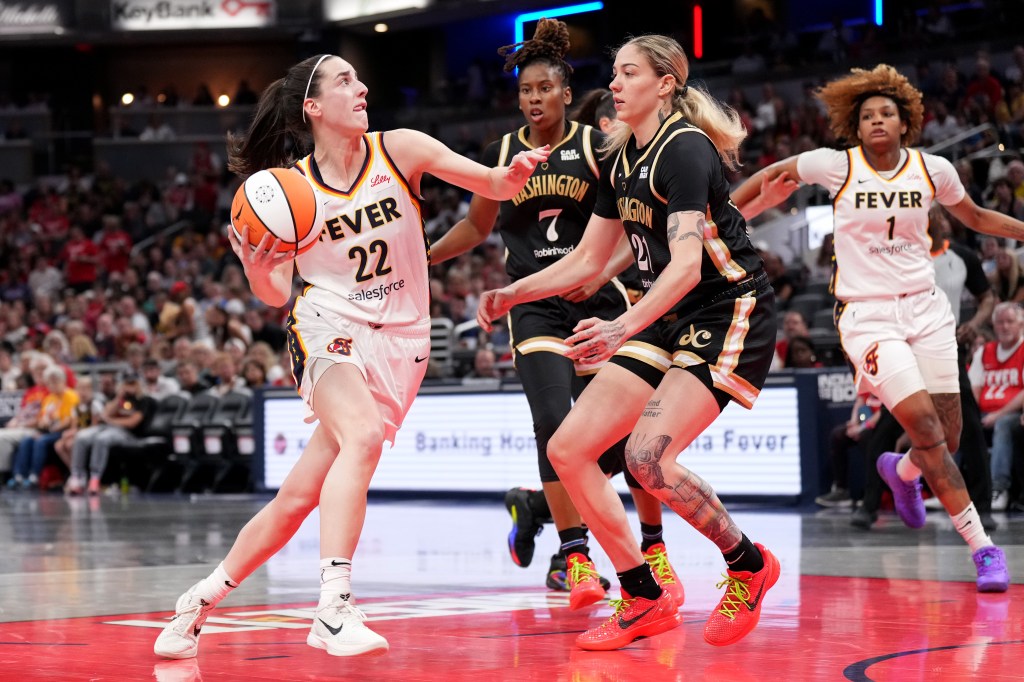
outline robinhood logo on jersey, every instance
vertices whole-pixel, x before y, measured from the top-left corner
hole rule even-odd
[[[574,244],[567,247],[560,247],[554,246],[541,249],[534,249],[534,257],[540,259],[555,256],[561,257],[571,253],[574,249]]]
[[[273,25],[276,15],[276,0],[112,0],[111,27],[116,30],[167,30],[255,27]]]
[[[381,301],[390,295],[390,294],[403,288],[405,284],[404,279],[401,279],[396,282],[378,284],[377,286],[353,292],[348,294],[348,300],[355,301]]]

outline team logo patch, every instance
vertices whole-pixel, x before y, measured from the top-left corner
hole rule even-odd
[[[864,358],[863,364],[863,368],[866,373],[872,376],[876,376],[879,370],[878,363],[878,344],[876,341],[868,350]]]
[[[350,357],[352,349],[352,339],[337,337],[326,348],[327,352],[334,353]]]
[[[712,338],[712,334],[705,330],[696,330],[692,324],[689,330],[680,337],[678,344],[681,346],[691,345],[696,348],[702,348],[707,346]]]

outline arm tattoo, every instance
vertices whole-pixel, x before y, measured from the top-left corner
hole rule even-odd
[[[627,466],[638,482],[660,499],[698,531],[724,551],[735,546],[743,537],[710,485],[693,472],[676,464],[683,474],[682,479],[673,485],[666,481],[662,460],[672,439],[669,435],[654,436],[637,445],[644,437],[638,437],[634,434],[630,436],[625,452]]]
[[[670,243],[676,240],[683,241],[691,237],[695,237],[700,240],[706,228],[706,222],[703,216],[700,216],[695,229],[686,232],[680,235],[679,232],[681,225],[681,220],[678,213],[674,213],[668,217],[666,226],[667,240]]]
[[[671,242],[675,240],[680,224],[680,220],[677,214],[673,214],[668,217],[667,224],[667,241]]]

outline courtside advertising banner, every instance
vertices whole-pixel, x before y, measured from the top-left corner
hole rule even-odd
[[[391,449],[386,445],[370,489],[394,491],[442,491],[495,492],[522,485],[539,486],[536,444],[529,407],[525,395],[518,392],[420,394],[416,399]],[[721,494],[761,496],[793,496],[801,493],[800,446],[796,387],[766,387],[750,411],[732,403],[698,439],[680,454],[679,461],[702,476]],[[314,426],[303,422],[304,409],[298,397],[267,397],[263,403],[263,481],[256,481],[268,489],[278,489],[310,437]],[[613,479],[617,491],[628,492],[622,476]]]

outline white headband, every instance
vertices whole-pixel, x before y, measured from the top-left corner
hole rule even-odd
[[[312,69],[302,102],[302,116],[303,122],[306,122],[304,103],[308,97],[313,77],[317,69],[322,62],[331,55],[324,53],[316,63]]]

